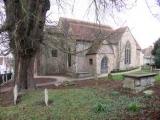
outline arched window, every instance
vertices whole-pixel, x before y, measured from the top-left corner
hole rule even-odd
[[[131,64],[131,47],[130,42],[127,42],[125,48],[125,62],[124,60],[125,64]]]
[[[107,73],[108,71],[108,58],[107,57],[103,57],[101,61],[101,73]]]

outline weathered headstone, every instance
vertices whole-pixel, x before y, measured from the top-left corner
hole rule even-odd
[[[130,74],[126,74],[124,75],[125,79],[123,82],[123,87],[126,88],[130,89],[137,93],[149,87],[154,85],[155,78],[154,77],[158,74],[154,73],[148,73],[140,74],[132,73]]]
[[[11,80],[14,80],[14,73],[12,73],[11,76]]]
[[[48,106],[48,90],[46,88],[44,91],[45,101],[45,105]]]
[[[18,90],[17,83],[14,87],[13,91],[14,99],[14,105],[16,105],[18,96]]]
[[[5,75],[5,77],[6,83],[8,81],[8,77],[6,73]]]
[[[2,79],[3,83],[5,83],[4,76],[5,75],[2,75]]]

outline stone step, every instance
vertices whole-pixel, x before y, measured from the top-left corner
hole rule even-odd
[[[78,72],[77,74],[76,72],[76,77],[79,78],[91,77],[92,75],[90,73],[86,72]]]

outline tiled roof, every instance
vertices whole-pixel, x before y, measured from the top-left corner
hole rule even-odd
[[[60,22],[59,23],[61,27],[62,25],[63,29],[67,29],[66,30],[68,29],[69,34],[73,36],[75,38],[73,39],[80,40],[92,41],[95,40],[97,37],[102,36],[107,36],[111,32],[114,30],[109,26],[101,25],[93,23],[86,22],[82,21],[76,20],[65,18],[60,18]]]
[[[64,22],[65,21],[69,23],[79,24],[89,26],[95,27],[99,27],[107,29],[112,29],[112,27],[105,25],[94,23],[89,22],[85,21],[78,20],[69,18],[65,18],[61,17],[59,20],[59,22],[63,22],[62,21]]]
[[[149,56],[153,56],[152,55],[153,46],[150,46],[142,50],[143,53],[145,57]]]
[[[88,55],[90,55],[98,53],[98,51],[100,48],[104,40],[107,40],[108,42],[108,44],[113,45],[113,44],[116,45],[117,45],[117,44],[121,38],[127,27],[123,27],[125,28],[121,28],[114,30],[116,31],[111,32],[109,36],[106,38],[104,38],[94,41],[93,44],[89,50],[87,54]]]
[[[58,31],[57,30],[53,30],[55,31],[60,32],[59,30],[60,28],[62,33],[65,33],[72,37],[73,39],[78,40],[89,41],[93,42],[93,44],[88,52],[88,54],[96,54],[99,49],[101,45],[104,40],[107,40],[109,44],[116,44],[120,41],[124,31],[125,33],[127,28],[130,33],[130,31],[128,27],[122,27],[115,30],[110,27],[110,26],[87,22],[73,19],[67,18],[60,18],[58,25],[57,27],[56,25],[56,29],[58,28]],[[136,40],[135,41],[137,45],[137,49],[141,49],[139,45]],[[55,29],[55,27],[52,28]],[[133,34],[132,36],[134,37]]]

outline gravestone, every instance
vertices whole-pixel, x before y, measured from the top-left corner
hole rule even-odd
[[[13,91],[14,99],[14,105],[18,104],[17,103],[18,94],[18,90],[17,83],[14,87]]]
[[[46,88],[44,91],[45,101],[45,105],[48,106],[48,90]]]
[[[154,77],[158,74],[154,73],[146,73],[140,74],[133,73],[129,74],[125,74],[124,76],[125,80],[123,82],[123,88],[131,89],[132,91],[136,93],[140,92],[145,89],[154,85],[155,78]]]

